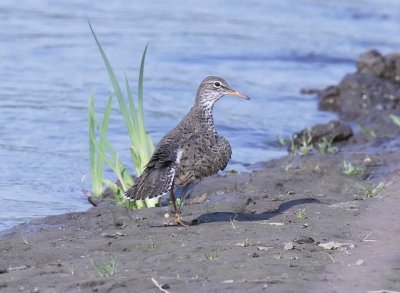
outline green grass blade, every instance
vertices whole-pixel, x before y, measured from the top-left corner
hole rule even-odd
[[[143,98],[143,85],[144,67],[145,59],[148,46],[148,44],[147,44],[144,50],[141,61],[139,77],[138,88],[138,103],[139,117],[139,121],[140,129],[145,129],[144,122],[144,117]],[[143,134],[143,139],[145,138]]]
[[[138,132],[137,128],[139,125],[139,120],[134,102],[133,97],[128,81],[126,74],[125,75],[125,83],[128,99],[128,101],[130,109],[130,113],[132,121],[132,125],[134,126],[135,132],[136,133]]]
[[[149,133],[146,133],[147,138],[147,142],[149,149],[150,154],[154,153],[154,144],[151,137]]]
[[[102,148],[111,155],[112,160],[117,162],[118,166],[119,169],[122,170],[122,174],[124,181],[128,186],[133,186],[134,182],[130,174],[129,174],[119,158],[119,156],[117,159],[117,153],[110,143],[107,137],[106,136],[103,142],[103,146]],[[107,160],[107,164],[113,171],[117,169],[113,167],[115,166],[111,164],[111,160]],[[100,129],[100,124],[98,123],[96,119],[95,120],[96,126],[97,124]],[[93,147],[95,147],[94,145],[93,143]],[[100,143],[99,146],[97,147],[100,147]]]
[[[103,179],[103,183],[109,188],[111,189],[114,194],[117,194],[119,189],[118,185],[107,179]]]
[[[399,127],[400,127],[400,116],[397,116],[393,114],[390,114],[389,116],[390,118],[393,122],[394,123]]]
[[[107,140],[110,117],[112,101],[112,96],[110,96],[106,104],[106,106],[104,114],[102,123],[99,128],[99,148],[97,151],[100,156],[100,164],[97,164],[97,171],[100,177],[104,176],[103,175],[104,163],[102,154],[104,154],[106,150],[105,143]]]
[[[115,172],[121,185],[124,192],[127,191],[128,187],[126,183],[124,181],[123,176],[122,178],[123,170],[119,167],[122,167],[118,164],[119,158],[119,157],[117,154],[115,161]]]
[[[106,104],[103,120],[100,129],[100,145],[104,145],[104,143],[107,139],[108,131],[109,124],[111,111],[112,101],[112,96],[109,96],[109,97]]]
[[[89,25],[93,36],[95,40],[104,62],[108,73],[118,101],[123,118],[125,124],[128,130],[129,135],[131,136],[133,135],[133,131],[129,114],[126,108],[121,89],[118,82],[111,65],[93,29],[89,20],[88,21]]]
[[[141,166],[141,159],[140,155],[136,152],[135,148],[131,146],[130,148],[131,158],[132,156],[134,166],[136,170],[138,176],[140,176],[143,170]]]
[[[102,161],[97,158],[96,160],[96,151],[95,146],[96,140],[95,131],[96,127],[95,123],[94,106],[94,97],[90,95],[89,102],[89,141],[89,146],[90,166],[92,185],[92,192],[94,196],[99,196],[102,191],[102,185],[101,180],[102,174],[102,170],[97,167],[98,165],[102,165]]]

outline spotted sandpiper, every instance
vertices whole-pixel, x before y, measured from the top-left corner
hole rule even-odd
[[[249,97],[231,89],[225,80],[219,77],[209,76],[202,81],[198,89],[194,106],[178,125],[161,139],[144,171],[133,186],[125,192],[125,197],[132,200],[159,198],[169,193],[174,209],[175,221],[177,225],[188,226],[179,215],[180,209],[177,208],[174,187],[178,186],[183,187],[183,198],[186,193],[186,188],[194,181],[213,175],[226,168],[232,153],[230,144],[226,139],[218,134],[213,121],[213,107],[216,101],[225,95],[237,96],[249,101]]]

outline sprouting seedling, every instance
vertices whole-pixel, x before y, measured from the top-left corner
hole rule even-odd
[[[209,260],[211,261],[218,258],[219,256],[218,251],[216,250],[212,250],[210,251],[206,253],[205,252],[205,257]]]
[[[381,182],[377,185],[369,186],[360,188],[359,191],[359,193],[368,198],[372,198],[375,197],[384,189],[385,185],[383,182]]]
[[[337,147],[333,146],[333,138],[328,139],[325,137],[323,137],[322,141],[317,144],[319,153],[322,155],[331,154],[337,153],[339,150]]]
[[[361,176],[364,172],[364,168],[356,166],[349,162],[345,161],[343,161],[342,170],[343,174],[347,175],[348,176]]]
[[[117,260],[113,258],[110,259],[110,260],[102,262],[96,265],[95,264],[96,275],[100,277],[106,278],[110,277],[114,275],[118,272],[119,268],[119,264]]]
[[[308,217],[305,212],[305,209],[299,209],[296,214],[297,218],[301,220],[307,219]]]
[[[299,152],[300,151],[302,155],[306,155],[310,153],[314,148],[314,146],[312,142],[312,137],[311,130],[309,129],[307,129],[303,134],[302,136],[301,145],[299,148]]]

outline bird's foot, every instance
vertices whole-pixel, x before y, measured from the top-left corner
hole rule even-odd
[[[183,221],[180,215],[178,214],[180,213],[174,213],[174,216],[176,225],[184,227],[190,226],[189,225],[187,222]]]

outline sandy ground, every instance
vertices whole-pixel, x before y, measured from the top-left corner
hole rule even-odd
[[[355,136],[338,154],[323,155],[316,153],[305,156],[287,157],[260,164],[264,169],[252,173],[210,178],[197,187],[210,193],[203,203],[184,206],[185,220],[197,219],[200,224],[188,227],[165,226],[168,207],[144,209],[131,212],[115,207],[110,200],[85,212],[52,216],[15,227],[2,233],[0,244],[0,292],[139,292],[161,292],[155,282],[169,292],[219,292],[227,290],[234,292],[313,292],[366,292],[370,290],[400,290],[400,223],[397,217],[400,206],[400,140],[392,138],[363,138]],[[341,171],[343,159],[366,168],[364,176],[346,176]],[[380,184],[384,187],[371,198],[367,197],[365,188]],[[320,247],[334,240],[338,248]],[[367,157],[371,159],[367,165],[364,161]],[[299,211],[305,214],[299,217]]]

